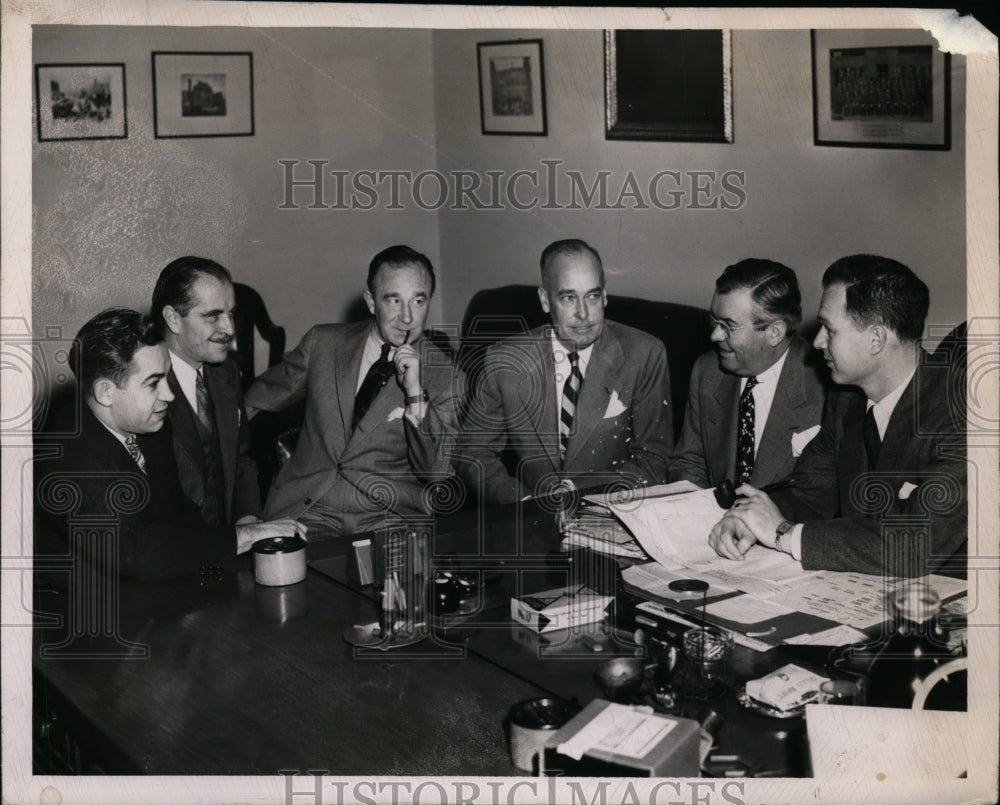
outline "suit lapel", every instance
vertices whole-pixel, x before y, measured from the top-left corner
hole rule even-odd
[[[877,464],[877,470],[886,472],[899,471],[907,466],[910,445],[914,443],[916,432],[914,417],[916,373],[904,391],[891,415],[884,434]],[[891,480],[895,487],[901,481]]]
[[[239,409],[235,388],[226,382],[226,364],[216,366],[205,364],[203,369],[206,386],[211,397],[215,414],[215,426],[219,441],[225,486],[225,501],[227,515],[231,507],[235,470],[235,459],[238,453]]]
[[[868,465],[866,449],[863,440],[862,431],[866,405],[865,393],[859,391],[851,400],[843,419],[843,434],[839,448],[837,459],[838,464],[837,473],[840,486],[840,499],[842,508],[847,501],[854,511],[861,511],[856,500],[857,494],[852,494],[851,487],[860,476],[872,472]]]
[[[704,422],[703,426],[708,464],[713,482],[718,483],[725,479],[733,480],[735,473],[735,460],[738,402],[740,391],[740,377],[719,372],[717,383],[709,398],[711,404],[705,407],[703,414]]]
[[[192,409],[186,396],[180,386],[173,369],[168,372],[168,384],[174,395],[174,401],[170,403],[169,414],[175,435],[174,441],[186,459],[198,467],[202,466],[201,439],[198,432],[196,422],[196,414]]]
[[[526,345],[524,352],[530,362],[523,373],[517,387],[523,411],[528,414],[538,442],[550,460],[554,469],[558,469],[561,463],[559,453],[559,419],[558,408],[562,401],[555,396],[555,365],[551,343],[550,328],[544,327],[539,331],[532,333],[533,338]]]
[[[625,357],[618,339],[606,326],[600,338],[595,343],[580,392],[574,423],[574,431],[571,435],[568,444],[565,464],[570,467],[573,461],[585,447],[592,433],[602,420],[610,402],[612,391],[622,391],[616,382],[618,374],[617,370],[624,362]]]
[[[792,434],[802,427],[794,413],[806,400],[807,396],[804,388],[801,346],[796,340],[789,346],[778,382],[754,464],[755,474],[754,480],[759,487],[776,480],[773,476],[782,463],[788,451]]]
[[[347,335],[330,355],[330,359],[334,361],[334,371],[336,379],[336,388],[331,390],[337,394],[343,432],[342,444],[346,445],[352,434],[352,421],[358,378],[365,342],[369,332],[369,327],[365,326]],[[328,434],[327,439],[331,438],[333,434]]]

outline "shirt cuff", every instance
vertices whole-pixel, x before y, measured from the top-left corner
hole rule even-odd
[[[801,541],[803,529],[803,524],[800,523],[795,525],[788,533],[787,538],[787,550],[796,561],[801,561]]]

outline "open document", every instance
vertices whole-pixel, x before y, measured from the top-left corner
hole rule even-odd
[[[682,602],[690,596],[670,588],[672,582],[682,579],[698,579],[708,583],[706,614],[729,624],[751,626],[798,614],[858,629],[867,629],[886,619],[886,597],[901,580],[857,573],[803,570],[801,563],[787,554],[755,544],[739,562],[718,556],[708,543],[709,532],[726,511],[718,504],[713,489],[697,489],[687,482],[647,488],[640,497],[609,495],[587,497],[589,503],[606,506],[627,528],[654,562],[625,568],[622,578],[631,589],[661,600]],[[926,579],[945,602],[965,592],[966,581],[931,575]]]

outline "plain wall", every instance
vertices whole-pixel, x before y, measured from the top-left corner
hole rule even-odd
[[[439,31],[434,34],[435,78],[439,151],[460,167],[484,171],[537,170],[544,185],[547,160],[561,160],[558,171],[578,170],[590,186],[602,169],[613,172],[608,182],[612,204],[631,170],[642,189],[659,170],[745,173],[745,203],[737,209],[721,209],[724,199],[736,204],[739,198],[713,185],[719,209],[691,208],[711,204],[710,196],[688,192],[680,209],[660,211],[645,197],[650,209],[588,209],[479,211],[443,209],[440,224],[442,262],[450,269],[446,315],[460,318],[465,301],[479,288],[510,282],[537,283],[539,254],[547,243],[563,237],[582,237],[601,252],[611,292],[708,307],[715,279],[724,267],[746,257],[765,257],[783,262],[799,273],[806,319],[818,309],[821,272],[838,257],[861,252],[888,255],[910,266],[930,286],[932,303],[928,322],[955,323],[965,319],[965,82],[963,57],[952,59],[952,146],[950,151],[823,147],[813,145],[811,44],[809,30],[732,32],[734,142],[730,144],[612,141],[604,138],[603,31]],[[548,137],[483,136],[480,131],[477,79],[473,59],[477,42],[519,38],[543,38],[545,74],[548,91]],[[570,184],[563,174],[558,192],[568,201]],[[673,184],[663,183],[661,202]]]
[[[537,282],[537,257],[545,244],[560,237],[584,237],[603,253],[611,292],[707,306],[713,281],[724,266],[748,256],[776,258],[799,271],[807,318],[816,312],[822,270],[839,255],[870,250],[909,264],[932,288],[931,322],[954,323],[965,318],[964,58],[952,59],[952,148],[948,151],[818,147],[813,144],[810,36],[808,30],[732,32],[734,139],[732,145],[605,140],[603,34],[596,30],[564,31],[195,28],[35,26],[33,61],[126,64],[128,139],[35,143],[33,169],[33,323],[36,332],[57,325],[68,338],[98,309],[119,304],[145,309],[157,272],[173,258],[190,253],[216,258],[261,293],[292,346],[313,322],[342,320],[358,300],[368,261],[375,252],[392,243],[407,243],[427,253],[438,269],[439,287],[429,321],[456,327],[473,292],[511,282]],[[704,201],[688,190],[680,209],[515,209],[506,201],[500,210],[458,209],[453,189],[443,205],[431,210],[438,186],[426,182],[423,207],[405,187],[394,210],[383,182],[374,210],[309,208],[315,197],[310,187],[293,190],[294,209],[278,209],[287,199],[285,159],[295,161],[295,179],[309,178],[312,160],[325,160],[324,170],[434,172],[453,184],[457,171],[498,172],[507,180],[518,170],[535,171],[545,185],[545,160],[559,161],[556,197],[568,201],[567,169],[578,171],[588,185],[606,170],[612,202],[630,171],[643,186],[659,170],[679,171],[688,183],[695,172],[741,172],[745,201],[735,209],[691,209]],[[250,137],[154,139],[151,51],[252,51],[256,132]],[[481,134],[476,43],[519,38],[543,38],[548,127],[545,138]],[[337,203],[334,181],[324,181],[324,202]]]

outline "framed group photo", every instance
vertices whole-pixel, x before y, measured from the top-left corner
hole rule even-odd
[[[942,53],[929,32],[901,29],[884,31],[812,30],[812,41],[815,144],[823,146],[949,150],[951,133],[950,59],[948,54]]]
[[[122,139],[127,137],[125,79],[125,65],[121,63],[104,64],[39,64],[35,66],[38,141],[98,139]]]
[[[154,112],[154,137],[159,138],[235,136],[253,136],[254,130],[252,53],[170,52],[153,52],[152,57]]]
[[[481,125],[483,134],[547,136],[547,129],[542,39],[477,43],[480,91]]]
[[[604,34],[606,139],[733,143],[731,44],[730,30],[607,30]]]

